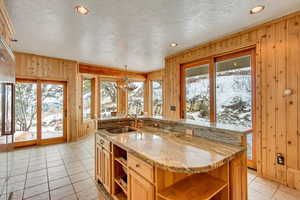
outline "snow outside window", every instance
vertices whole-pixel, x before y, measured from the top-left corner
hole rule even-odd
[[[187,120],[188,119],[205,121],[209,121],[210,112],[209,107],[210,103],[209,88],[209,66],[208,64],[204,64],[196,67],[188,68],[186,69],[185,74],[186,74],[185,78],[186,102],[186,106],[185,111]]]
[[[217,122],[252,128],[252,91],[251,68],[251,56],[244,56],[216,63],[216,114]],[[247,151],[248,159],[252,161],[253,155],[253,143],[252,134],[247,134]]]

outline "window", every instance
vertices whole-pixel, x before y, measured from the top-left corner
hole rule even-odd
[[[92,80],[90,79],[84,79],[83,82],[82,96],[83,102],[83,118],[84,120],[92,118],[91,117],[91,110],[92,88],[91,89],[92,84]]]
[[[129,84],[130,88],[132,88],[132,89],[128,91],[128,114],[132,114],[143,115],[144,109],[144,82],[132,82],[130,83]]]
[[[228,124],[240,125],[251,128],[252,126],[252,100],[251,69],[251,56],[243,56],[240,57],[222,61],[216,63],[216,116],[217,122]]]
[[[117,98],[118,94],[117,90],[117,86],[116,82],[106,81],[101,81],[101,91],[100,108],[101,118],[106,118],[111,117],[111,113],[113,112],[117,112]]]
[[[187,67],[184,72],[185,76],[185,96],[186,94],[185,103],[185,117],[188,119],[196,120],[209,121],[210,112],[209,105],[210,107],[209,88],[209,64],[204,64],[200,65],[191,67]]]
[[[252,72],[251,68],[252,50],[238,53],[224,56],[216,58],[214,62],[206,61],[199,61],[196,63],[187,64],[182,66],[181,70],[182,82],[182,110],[184,115],[182,117],[189,119],[196,120],[209,121],[242,126],[252,128]]]
[[[159,80],[155,81],[152,81],[152,115],[155,116],[162,116],[163,95],[162,84],[163,82]]]

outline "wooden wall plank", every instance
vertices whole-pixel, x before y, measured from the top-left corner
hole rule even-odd
[[[276,76],[276,106],[275,110],[276,118],[276,145],[275,143],[276,150],[276,154],[280,154],[286,157],[286,115],[287,117],[286,108],[286,99],[282,92],[286,89],[286,30],[286,21],[283,21],[275,24],[275,54]],[[286,184],[286,165],[278,165],[276,162],[276,180],[280,181],[281,183]]]
[[[276,125],[275,110],[276,106],[275,103],[276,97],[275,99],[276,91],[275,89],[276,81],[275,54],[275,27],[276,26],[272,25],[267,28],[266,47],[266,51],[264,52],[266,55],[265,65],[261,67],[266,68],[267,73],[266,74],[266,89],[265,93],[266,103],[266,121],[267,125],[266,130],[267,139],[266,137],[267,158],[266,163],[267,161],[267,168],[265,176],[269,177],[275,177],[276,172],[275,171],[275,161],[276,149],[275,151],[276,143],[276,137],[275,133]]]
[[[299,94],[298,85],[298,72],[300,62],[299,59],[300,58],[299,33],[300,21],[298,21],[297,16],[287,21],[288,34],[287,37],[287,66],[287,88],[292,89],[293,93],[287,97],[287,114],[288,112],[287,121],[287,168],[298,169],[298,159],[297,155],[298,147],[297,149],[298,144],[297,137],[298,125],[297,127],[298,121],[298,92]]]
[[[266,114],[267,110],[267,100],[266,96],[267,92],[267,86],[266,82],[267,78],[266,61],[267,60],[266,53],[267,41],[266,28],[263,29],[259,31],[264,33],[263,34],[260,39],[261,65],[261,102],[262,100],[261,113],[262,111],[261,120],[262,131],[261,138],[261,161],[262,159],[261,166],[261,174],[264,175],[268,172],[266,172],[267,166],[267,138],[267,118]]]
[[[260,38],[257,43],[256,50],[256,69],[255,73],[256,78],[255,79],[256,83],[255,87],[256,87],[255,93],[256,92],[256,105],[255,111],[256,117],[255,121],[256,125],[256,131],[255,135],[256,145],[256,158],[257,170],[258,174],[262,174],[262,166],[261,168],[262,160],[261,150],[262,146],[261,144],[262,130],[262,76],[261,78],[262,73],[262,69],[261,46],[261,39],[264,34],[265,36],[265,32],[264,29],[260,29],[263,31],[258,31],[257,36],[259,38]]]

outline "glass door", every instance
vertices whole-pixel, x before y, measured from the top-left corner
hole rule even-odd
[[[251,49],[218,57],[212,57],[197,61],[181,65],[181,106],[181,118],[202,121],[214,122],[246,127],[246,129],[252,130],[252,134],[247,134],[248,158],[248,166],[252,168],[256,168],[255,135],[255,124],[253,119],[255,115],[255,91],[255,49]]]
[[[16,87],[15,91],[16,103],[15,105],[16,115],[15,119],[16,123],[16,131],[14,136],[15,142],[21,142],[32,143],[30,144],[36,143],[37,137],[37,83],[31,82],[17,82],[15,87]]]
[[[64,137],[64,115],[65,111],[64,106],[64,84],[56,83],[42,83],[41,87],[42,91],[41,96],[42,111],[41,116],[42,121],[41,124],[41,133],[42,131],[41,137],[42,141],[44,139],[60,138]]]
[[[253,89],[254,64],[253,59],[254,58],[253,51],[248,51],[221,57],[216,59],[216,95],[215,99],[216,103],[216,121],[221,123],[230,124],[238,126],[242,126],[253,130],[253,110],[254,106]],[[255,138],[253,137],[254,131],[247,136],[247,148],[248,166],[252,168],[256,168],[255,151]]]
[[[16,116],[15,120],[16,124],[16,132],[14,138],[17,146],[23,146],[47,143],[65,142],[65,123],[66,119],[65,94],[65,83],[63,82],[40,81],[22,80],[17,80],[15,93],[16,99]]]

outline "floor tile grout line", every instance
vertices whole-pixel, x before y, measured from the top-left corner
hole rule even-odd
[[[47,154],[47,150],[45,153],[46,155],[45,160],[46,158],[45,162],[46,160],[46,171],[47,177],[48,191],[49,200],[51,200],[50,189],[50,183],[48,173],[49,175],[48,171],[48,167]]]
[[[30,162],[31,157],[32,149],[30,149],[29,157],[27,163],[27,168],[25,178],[24,186],[23,190],[22,199],[24,199],[25,190],[26,186],[28,173]]]
[[[273,194],[272,193],[271,199],[273,199],[273,198],[278,190],[279,190],[280,185],[277,185],[277,187]]]
[[[69,173],[66,167],[66,163],[65,160],[64,160],[62,155],[61,155],[63,163],[64,163],[64,166],[66,171],[71,184],[74,192],[77,200],[79,200],[79,198],[76,191],[75,192],[75,188],[73,184]],[[59,153],[61,154],[60,150]]]

